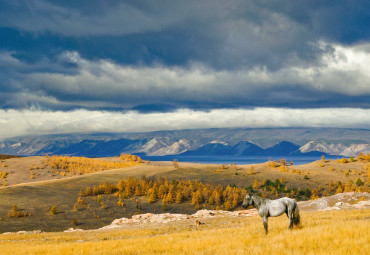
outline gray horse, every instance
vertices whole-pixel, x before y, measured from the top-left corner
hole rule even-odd
[[[294,199],[286,197],[274,200],[271,200],[266,198],[262,198],[256,195],[251,194],[247,194],[244,199],[243,204],[242,203],[243,208],[247,208],[248,206],[253,205],[257,209],[260,216],[262,218],[266,235],[268,232],[268,217],[274,217],[282,215],[284,213],[286,213],[289,219],[289,229],[293,229],[293,224],[297,226],[300,225],[300,218],[298,206]]]

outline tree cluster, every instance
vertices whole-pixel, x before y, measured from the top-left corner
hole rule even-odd
[[[23,210],[19,210],[18,206],[17,205],[13,205],[11,210],[9,211],[7,215],[9,218],[13,218],[28,217],[32,215],[30,212],[27,212]]]
[[[349,180],[346,182],[339,181],[335,182],[334,181],[330,181],[329,186],[329,190],[330,192],[335,191],[336,194],[346,192],[368,192],[369,190],[369,188],[365,186],[365,184],[360,178],[356,178],[356,180],[355,181]]]
[[[360,152],[357,156],[357,159],[364,162],[370,162],[370,154],[369,152],[365,154],[365,153]]]
[[[96,196],[102,194],[114,194],[120,199],[126,199],[135,196],[146,196],[149,203],[153,203],[159,200],[166,204],[176,203],[179,204],[188,201],[196,207],[203,203],[213,206],[224,206],[225,210],[229,210],[242,204],[243,199],[247,192],[246,189],[228,185],[225,187],[218,185],[207,183],[205,184],[196,180],[176,180],[170,181],[164,177],[157,179],[150,179],[144,176],[141,179],[131,178],[119,181],[115,186],[107,182],[98,186],[88,187],[83,191],[80,192],[80,196]]]
[[[0,154],[0,160],[10,159],[13,158],[18,158],[22,156],[11,155],[1,154]]]

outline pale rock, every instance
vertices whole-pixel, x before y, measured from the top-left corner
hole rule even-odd
[[[79,229],[69,228],[69,229],[62,232],[78,232],[85,231],[83,229]]]

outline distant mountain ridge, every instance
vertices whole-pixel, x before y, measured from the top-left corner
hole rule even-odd
[[[105,157],[103,156],[115,156],[121,153],[129,153],[152,156],[178,155],[197,156],[217,155],[250,156],[256,155],[277,156],[296,155],[300,156],[311,155],[338,155],[347,156],[356,155],[360,152],[370,152],[370,130],[360,129],[314,128],[259,128],[254,129],[244,128],[209,129],[164,131],[144,133],[114,133],[49,135],[20,137],[5,140],[0,142],[0,153],[18,155],[40,155],[51,154]]]
[[[178,155],[181,156],[239,156],[293,156],[307,156],[328,155],[324,152],[316,151],[300,152],[300,147],[292,143],[285,141],[283,141],[271,147],[264,149],[254,144],[247,141],[243,141],[233,146],[221,143],[210,143],[203,146],[196,150],[192,151],[188,151]]]

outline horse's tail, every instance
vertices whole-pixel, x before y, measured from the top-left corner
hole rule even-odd
[[[295,202],[295,207],[292,214],[293,214],[292,221],[293,219],[293,224],[297,226],[300,226],[301,222],[299,211],[297,202],[296,204]]]

